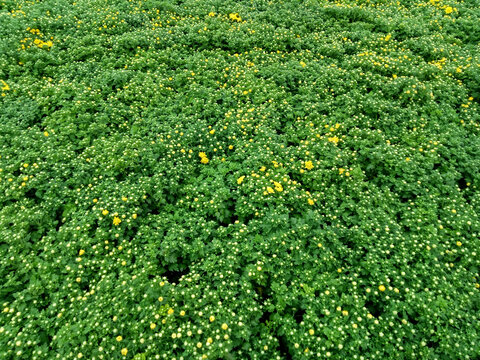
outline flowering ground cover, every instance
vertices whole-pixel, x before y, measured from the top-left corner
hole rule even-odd
[[[38,1],[0,0],[0,359],[225,359],[480,359],[480,191],[480,10],[477,0],[412,0],[198,1],[54,0]]]

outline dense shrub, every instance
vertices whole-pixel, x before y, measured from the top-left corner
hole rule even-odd
[[[420,0],[196,1],[109,1],[105,0],[43,1],[0,0],[0,278],[0,359],[309,359],[479,359],[480,328],[479,258],[480,210],[480,94],[479,9],[475,1]]]

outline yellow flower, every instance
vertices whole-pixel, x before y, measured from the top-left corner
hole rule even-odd
[[[5,81],[1,80],[2,84],[3,84],[2,89],[3,90],[10,90],[10,87],[9,86]]]
[[[137,214],[133,214],[132,217],[134,219],[138,218],[137,217]]]
[[[312,161],[306,161],[305,164],[305,168],[309,170],[313,169],[314,165],[313,165]]]
[[[212,322],[216,319],[215,318],[213,315],[209,317],[210,322]]]
[[[235,21],[240,22],[242,20],[240,16],[239,17],[238,13],[231,13],[230,12],[229,17],[232,21]]]
[[[267,187],[267,192],[271,194],[275,192],[271,187]]]
[[[445,13],[448,14],[452,13],[453,12],[453,8],[451,6],[447,6],[445,9]]]
[[[387,288],[383,285],[381,285],[377,288],[382,292],[384,292],[386,289]]]
[[[113,220],[113,225],[117,226],[118,225],[123,221],[118,217],[116,215]]]
[[[109,211],[105,209],[102,211],[102,215],[106,216],[107,214],[108,216]]]
[[[209,161],[209,159],[205,157],[204,156],[201,160],[202,165],[203,164],[207,164]]]
[[[340,175],[344,173],[345,171],[345,169],[343,168],[339,168],[339,173]]]
[[[228,325],[225,323],[222,324],[222,329],[225,330],[229,329],[228,328]]]
[[[240,185],[243,181],[245,177],[246,176],[242,176],[237,179],[237,184],[239,184]]]
[[[274,181],[275,190],[279,192],[283,191],[283,186],[279,183]]]
[[[300,61],[300,65],[303,67],[307,66],[306,65],[306,63],[302,61]]]
[[[209,133],[213,135],[215,132],[215,131],[213,128],[212,131],[211,129]]]
[[[123,337],[122,339],[122,335],[121,337],[120,335],[116,337],[116,341],[118,342],[122,341]]]
[[[265,165],[264,167],[263,165],[260,169],[260,171],[264,172],[266,169]]]
[[[126,356],[128,352],[127,348],[123,348],[121,351],[121,354],[124,356]]]
[[[174,313],[174,309],[172,308],[171,307],[168,311],[169,316],[170,315]]]
[[[389,41],[391,38],[391,34],[388,34],[384,39],[385,41]]]
[[[314,330],[312,329],[310,329],[309,332],[310,335],[314,335]]]
[[[45,137],[48,137],[49,135],[48,131],[44,131],[44,133],[43,133]]]
[[[201,158],[205,158],[206,156],[205,152],[199,152],[199,157]]]
[[[308,204],[313,206],[314,204],[314,200],[313,200],[309,198],[307,201],[308,201]]]
[[[332,137],[330,137],[329,136],[328,141],[333,143],[336,144],[339,142],[339,138],[336,136]]]
[[[79,251],[79,256],[82,256],[85,252],[85,250],[81,249]]]
[[[459,240],[458,242],[457,240],[456,245],[460,247],[461,245],[462,247],[462,244]]]
[[[214,12],[210,12],[208,15],[211,17],[214,17],[215,15],[215,13]]]
[[[122,201],[125,201],[123,202],[127,201],[127,197],[123,196],[122,199]]]
[[[152,330],[155,329],[156,325],[155,323],[151,323],[150,326],[150,327]]]

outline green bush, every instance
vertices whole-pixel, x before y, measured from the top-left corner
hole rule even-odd
[[[479,11],[474,1],[386,1],[320,0],[298,1],[108,1],[104,0],[48,1],[1,0],[0,5],[0,286],[0,359],[310,359],[479,359],[480,317],[479,269],[480,207],[480,92]]]

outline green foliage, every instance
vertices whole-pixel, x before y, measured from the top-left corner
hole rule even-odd
[[[110,1],[106,0],[48,1],[0,0],[0,305],[0,359],[310,359],[479,359],[480,317],[480,212],[480,93],[479,12],[474,1],[419,0],[199,1]]]

